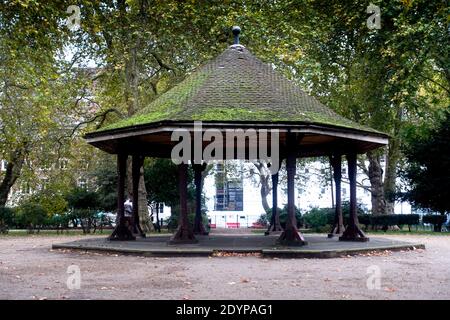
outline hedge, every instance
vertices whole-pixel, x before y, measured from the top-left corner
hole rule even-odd
[[[420,216],[417,214],[405,214],[383,215],[373,215],[365,213],[362,208],[358,208],[358,220],[360,225],[364,225],[366,231],[371,225],[372,228],[379,227],[386,231],[391,226],[399,225],[398,226],[408,225],[410,232],[412,225],[418,225],[420,222]],[[316,231],[324,229],[324,227],[331,227],[334,223],[334,209],[328,208],[313,208],[302,216],[306,225],[306,226]],[[348,225],[349,213],[348,206],[343,206],[343,211],[344,225]]]
[[[446,222],[447,218],[447,216],[445,215],[433,215],[429,214],[423,216],[423,223],[425,223],[432,224],[434,227],[434,231],[437,232],[441,232],[442,228],[442,225]]]

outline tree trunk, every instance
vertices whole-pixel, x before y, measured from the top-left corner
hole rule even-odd
[[[140,173],[139,185],[138,190],[138,196],[139,210],[138,212],[140,225],[143,233],[154,231],[154,227],[152,222],[151,222],[148,210],[148,206],[147,195],[144,178],[144,171],[143,166],[141,166]],[[132,163],[131,159],[128,159],[127,164],[127,186],[128,196],[131,200],[133,198],[132,177]]]
[[[267,200],[267,196],[268,196],[271,190],[269,183],[270,171],[266,168],[264,164],[260,162],[256,162],[258,163],[254,163],[255,167],[258,169],[260,180],[260,192],[262,204],[264,211],[264,212],[268,212],[270,209],[270,207]]]
[[[372,210],[372,214],[376,215],[380,215],[385,214],[385,208],[386,206],[384,194],[383,177],[383,170],[380,163],[380,155],[375,151],[368,151],[367,156],[369,161],[368,174],[371,185],[371,196]]]
[[[399,160],[400,152],[400,142],[398,137],[392,137],[389,142],[389,148],[386,159],[386,170],[384,182],[384,186],[385,210],[385,214],[394,214],[395,199],[396,185],[397,169],[397,165]]]
[[[21,173],[25,158],[25,153],[26,153],[24,148],[18,148],[14,150],[13,149],[10,159],[7,164],[5,173],[2,181],[0,185],[0,206],[5,206],[8,199],[8,196],[12,187]]]

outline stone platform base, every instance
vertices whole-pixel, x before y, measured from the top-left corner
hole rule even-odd
[[[378,251],[391,251],[421,249],[426,247],[422,244],[405,242],[375,237],[371,238],[369,242],[338,241],[336,237],[327,239],[327,235],[305,235],[308,244],[300,247],[281,246],[276,244],[277,235],[271,235],[267,236],[255,234],[243,235],[227,235],[211,234],[207,236],[197,235],[198,243],[192,244],[167,244],[171,236],[150,236],[146,238],[139,238],[134,241],[111,241],[101,238],[89,238],[61,244],[54,244],[52,249],[72,249],[147,256],[210,256],[218,252],[249,253],[257,253],[267,257],[308,258],[332,258]]]

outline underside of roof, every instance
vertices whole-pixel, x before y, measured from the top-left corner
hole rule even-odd
[[[327,156],[334,153],[346,154],[351,152],[360,154],[387,144],[388,140],[385,134],[368,132],[352,129],[344,129],[333,126],[328,126],[305,123],[266,123],[258,122],[246,123],[220,122],[201,122],[201,142],[203,150],[211,143],[212,139],[204,139],[204,133],[208,130],[213,129],[222,134],[223,155],[228,154],[228,149],[233,149],[237,155],[241,148],[248,151],[250,138],[256,136],[259,143],[262,139],[266,139],[268,147],[272,148],[271,132],[276,132],[279,136],[277,142],[281,156],[286,153],[286,141],[288,132],[295,133],[298,137],[296,147],[298,157]],[[170,158],[173,147],[178,144],[178,140],[172,142],[172,133],[181,128],[189,132],[193,144],[196,139],[193,132],[198,131],[198,127],[194,126],[194,122],[167,121],[138,127],[140,129],[132,128],[112,131],[108,134],[92,134],[86,138],[90,144],[109,153],[116,154],[116,153],[137,154],[154,157]],[[245,145],[241,145],[236,141],[227,141],[227,134],[229,130],[235,132],[240,130],[244,133]],[[261,136],[261,131],[269,132],[266,138]],[[236,156],[235,159],[247,159],[246,157],[240,158]]]

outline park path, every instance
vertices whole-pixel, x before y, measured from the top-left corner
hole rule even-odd
[[[52,250],[51,244],[82,239],[78,236],[7,236],[0,238],[0,299],[228,299],[450,299],[450,236],[385,236],[391,239],[425,243],[427,249],[404,252],[385,252],[377,254],[341,258],[321,259],[268,259],[255,256],[236,255],[223,257],[157,258]],[[81,273],[81,287],[75,291],[67,288],[68,267],[72,265],[78,266]],[[380,286],[376,288],[368,287],[369,278],[374,269],[379,270]]]

